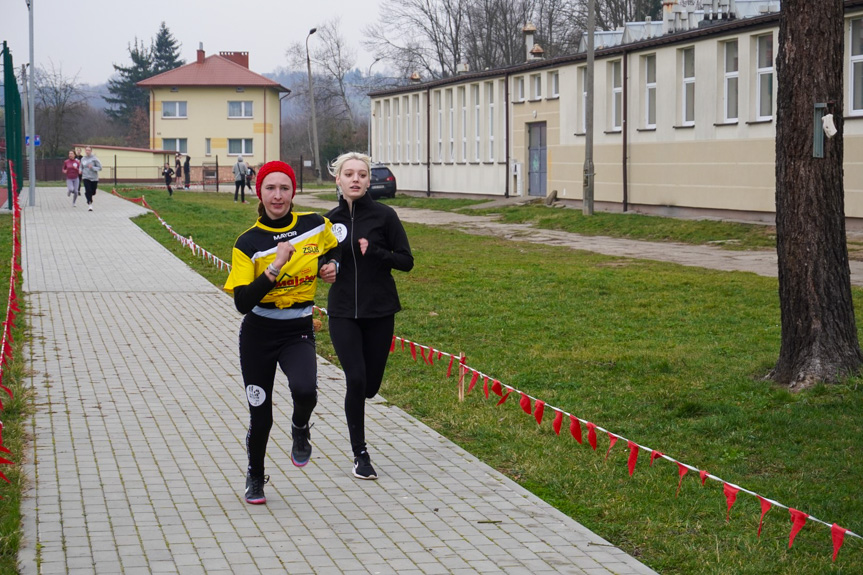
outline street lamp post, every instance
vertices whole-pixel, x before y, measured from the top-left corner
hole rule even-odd
[[[370,149],[371,141],[371,131],[372,119],[374,115],[370,109],[370,114],[368,125],[367,148],[367,155],[371,157],[371,147]],[[367,78],[371,79],[371,68],[382,58],[378,57],[371,63],[368,69]],[[370,107],[371,109],[371,99],[370,101]]]
[[[595,17],[595,0],[588,0],[587,47],[586,90],[586,111],[585,126],[586,138],[583,186],[583,215],[594,215],[594,168],[593,155],[594,133],[594,39]]]
[[[312,118],[312,127],[315,165],[316,181],[318,185],[322,185],[322,178],[319,154],[318,133],[317,129],[315,103],[313,83],[308,44],[309,37],[316,32],[316,28],[311,28],[308,34],[305,43],[307,58],[307,63],[309,86],[309,95]]]

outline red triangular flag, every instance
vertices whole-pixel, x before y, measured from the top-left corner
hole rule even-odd
[[[835,562],[839,550],[843,544],[845,534],[847,530],[834,523],[831,528],[831,533],[833,544],[834,549],[832,559]]]
[[[0,464],[3,464],[14,465],[14,462],[1,457],[0,458]]]
[[[651,453],[649,465],[651,468],[655,459],[664,456],[664,454],[658,451],[652,449]]]
[[[627,463],[630,477],[634,472],[636,465],[640,449],[639,449],[638,445],[628,439],[628,445],[630,452]]]
[[[395,349],[396,336],[393,336],[391,345],[390,349],[390,353],[393,353]]]
[[[405,342],[404,338],[400,338],[401,342],[401,350],[404,351],[405,349]]]
[[[426,358],[425,349],[423,346],[420,346],[420,355],[423,360],[423,362],[427,364],[428,362]],[[416,361],[416,357],[414,353],[414,358]]]
[[[478,379],[479,373],[475,371],[474,371],[471,379],[469,385],[467,393],[469,394],[471,392],[475,385]]]
[[[698,472],[701,479],[701,483],[703,487],[708,476],[708,472],[706,470],[702,470]]]
[[[503,396],[503,393],[500,381],[496,379],[494,379],[492,385],[491,390],[496,394],[499,396]]]
[[[771,507],[771,503],[762,497],[761,496],[757,496],[760,502],[761,509],[761,513],[759,525],[758,530],[758,536],[759,538],[762,530],[764,515],[769,511]]]
[[[607,432],[610,442],[609,447],[606,454],[605,459],[606,460],[611,450],[615,444],[618,439],[619,438],[610,432]]]
[[[454,363],[454,356],[451,355],[447,371],[447,378],[451,377],[452,368]]]
[[[734,487],[728,483],[724,483],[723,490],[725,496],[727,501],[727,510],[726,521],[730,521],[730,511],[736,500],[736,498],[739,488]]]
[[[439,360],[442,359],[443,355],[443,352],[440,350],[438,350],[438,355],[437,359]]]
[[[483,392],[486,399],[490,398],[489,397],[489,394],[488,379],[485,375],[483,378]]]
[[[790,508],[789,510],[792,522],[793,523],[789,539],[789,550],[792,546],[795,538],[797,534],[804,526],[809,515],[803,512]]]
[[[410,343],[410,352],[413,359],[415,362],[417,359],[416,350],[416,346],[414,342],[412,340]]]
[[[14,400],[13,393],[10,388],[7,387],[1,383],[0,384],[0,388],[8,394],[10,398]]]
[[[504,403],[508,398],[511,393],[511,391],[506,391],[508,392],[504,395],[502,397],[498,402],[497,405],[500,405]]]
[[[520,392],[521,396],[519,403],[520,407],[522,408],[525,413],[530,414],[532,413],[531,402],[529,397],[522,392]]]
[[[545,402],[541,400],[536,400],[534,408],[534,416],[536,421],[540,426],[542,421],[544,412]]]
[[[435,365],[434,364],[434,358],[435,352],[434,348],[429,348],[429,353],[427,357],[427,363],[431,366]]]
[[[582,443],[582,432],[580,423],[579,419],[572,415],[570,415],[570,432],[574,439],[580,444]]]
[[[679,478],[679,482],[676,494],[676,498],[681,488],[682,480],[685,475],[689,470],[687,467],[679,462],[677,462],[678,468]]]
[[[552,424],[552,426],[557,436],[559,436],[562,425],[563,417],[563,412],[556,410],[556,414]]]
[[[590,422],[587,422],[586,425],[588,428],[588,440],[589,444],[595,452],[597,448],[596,425]]]
[[[7,477],[1,471],[0,474],[0,479],[1,479],[11,484],[11,483]]]

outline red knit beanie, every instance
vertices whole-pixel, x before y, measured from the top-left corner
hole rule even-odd
[[[280,172],[288,175],[292,182],[293,193],[292,198],[296,193],[296,178],[293,170],[289,164],[279,161],[271,161],[264,164],[258,172],[256,178],[256,193],[259,199],[261,199],[261,187],[266,176],[274,172]]]

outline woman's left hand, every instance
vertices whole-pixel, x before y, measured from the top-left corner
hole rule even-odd
[[[331,284],[334,283],[336,279],[336,263],[331,262],[324,265],[321,269],[319,274],[323,282]]]

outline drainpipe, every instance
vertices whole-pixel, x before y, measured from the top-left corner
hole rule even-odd
[[[265,87],[263,90],[263,134],[264,152],[263,157],[264,163],[268,162],[267,161],[267,133],[266,129],[267,123],[267,106],[266,108],[267,100],[267,90]],[[254,126],[253,128],[253,138],[254,136]]]
[[[430,88],[426,88],[427,112],[426,116],[427,156],[426,162],[427,168],[427,192],[426,190],[427,197],[430,197],[431,191],[430,181],[431,175],[431,163],[430,156],[431,144],[430,133],[431,129],[430,118]]]
[[[510,100],[509,89],[510,75],[507,71],[505,74],[505,95],[504,99],[505,121],[505,133],[504,137],[505,153],[505,180],[506,184],[505,189],[505,199],[510,197],[510,138]]]
[[[627,212],[628,208],[628,180],[627,161],[628,123],[627,119],[628,105],[628,53],[624,50],[622,58],[623,62],[622,69],[623,76],[622,81],[622,120],[623,124],[622,129],[622,182],[623,196],[622,200],[623,208],[623,212]]]
[[[156,138],[155,123],[155,112],[154,108],[155,100],[154,95],[154,91],[151,87],[150,92],[150,97],[149,110],[151,118],[151,130],[150,135],[151,135],[148,147],[151,149],[156,148],[155,142]]]

